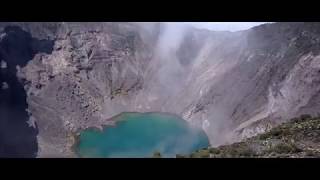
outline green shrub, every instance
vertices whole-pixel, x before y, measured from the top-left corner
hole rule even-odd
[[[209,151],[210,153],[215,154],[219,154],[220,152],[221,151],[217,148],[210,148]]]
[[[200,157],[201,158],[209,158],[210,157],[210,153],[209,150],[205,149],[207,150],[199,150],[198,154]]]
[[[259,140],[265,140],[271,135],[268,133],[263,133],[265,134],[261,134],[258,136]]]
[[[197,154],[195,153],[191,153],[190,158],[197,158]]]
[[[275,128],[271,130],[268,134],[270,134],[272,136],[277,137],[281,135],[282,134],[282,130],[279,128]]]
[[[209,158],[210,157],[210,153],[209,150],[205,149],[201,149],[203,150],[198,150],[198,151],[191,154],[190,157],[193,158]]]
[[[153,158],[161,158],[161,153],[157,151],[153,153]]]

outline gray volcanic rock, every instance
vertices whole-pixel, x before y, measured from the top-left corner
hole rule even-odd
[[[286,119],[305,113],[315,114],[319,108],[319,83],[320,61],[318,56],[320,49],[320,23],[276,23],[262,25],[245,31],[233,32],[214,32],[176,24],[152,23],[0,23],[0,29],[10,25],[19,26],[41,42],[33,45],[36,49],[45,49],[49,40],[54,42],[52,52],[40,51],[25,66],[18,68],[17,75],[24,85],[27,95],[28,110],[30,115],[30,123],[36,122],[38,129],[39,157],[74,157],[71,147],[74,142],[73,134],[82,129],[89,127],[99,127],[113,123],[111,117],[125,111],[135,111],[142,112],[159,111],[177,114],[196,126],[200,126],[206,131],[213,146],[234,142],[267,130]]]

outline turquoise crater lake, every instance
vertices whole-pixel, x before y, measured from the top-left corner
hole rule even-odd
[[[117,121],[115,126],[105,126],[102,131],[90,128],[82,131],[79,136],[75,148],[76,153],[81,157],[90,157],[95,158],[99,157],[106,158],[137,158],[152,157],[153,153],[157,151],[161,153],[162,157],[175,157],[176,154],[188,154],[195,151],[209,146],[209,142],[208,138],[203,130],[199,128],[191,127],[185,120],[173,115],[162,113],[122,113],[115,117]]]

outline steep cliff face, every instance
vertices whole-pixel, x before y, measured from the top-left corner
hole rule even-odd
[[[17,71],[28,63],[37,53],[44,52],[48,53],[52,51],[53,42],[49,40],[45,40],[41,41],[31,36],[31,34],[23,30],[19,27],[11,26],[6,26],[3,30],[0,36],[0,61],[1,65],[0,70],[0,147],[0,157],[35,157],[37,152],[38,147],[36,137],[38,130],[29,126],[37,126],[34,124],[30,123],[27,110],[26,95],[23,85],[25,83],[17,77]]]
[[[29,57],[26,65],[18,69],[16,75],[23,82],[30,116],[30,122],[36,122],[39,132],[37,138],[39,146],[38,156],[43,157],[53,156],[66,157],[72,156],[73,133],[84,128],[113,123],[109,118],[123,111],[136,111],[143,112],[158,111],[178,114],[191,123],[203,127],[207,133],[213,146],[233,142],[266,130],[284,120],[303,113],[315,114],[319,108],[319,83],[320,61],[318,56],[320,48],[320,23],[278,23],[262,25],[246,31],[232,32],[215,32],[177,25],[168,25],[161,23],[10,23],[10,25],[19,27],[30,34],[41,43],[35,43],[42,51],[36,51],[34,56]],[[53,42],[51,51],[42,50],[49,42]],[[1,23],[0,27],[8,27],[7,23]]]
[[[272,125],[281,121],[305,113],[316,115],[318,106],[314,101],[318,101],[316,96],[319,94],[319,56],[319,23],[280,23],[272,25],[266,25],[255,28],[249,37],[249,44],[255,52],[259,52],[260,57],[252,57],[256,59],[250,62],[258,63],[253,73],[247,77],[252,77],[251,82],[252,86],[250,95],[246,96],[233,116],[236,121],[238,119],[244,123],[238,127],[237,131],[244,127],[248,127],[242,133],[243,136],[250,135],[250,131],[254,133],[253,129],[260,131],[261,127],[257,126],[259,120],[266,120],[270,122],[266,124]],[[240,116],[247,112],[251,112],[251,118],[244,119]],[[261,105],[256,103],[261,101]],[[249,128],[251,123],[253,128]],[[249,64],[251,68],[252,63]]]
[[[150,60],[147,47],[145,47],[137,33],[134,26],[127,24],[119,24],[107,23],[102,25],[98,23],[79,24],[75,23],[70,23],[66,24],[62,24],[56,35],[52,54],[38,54],[28,65],[28,66],[20,71],[20,76],[25,78],[29,82],[26,87],[28,98],[29,109],[32,114],[32,118],[38,123],[39,131],[38,142],[40,146],[39,156],[47,157],[50,156],[67,156],[72,155],[71,146],[73,143],[73,135],[77,130],[89,127],[101,127],[101,125],[108,124],[107,119],[114,115],[127,110],[130,102],[135,93],[141,88],[143,81],[143,73],[145,69],[146,63]]]

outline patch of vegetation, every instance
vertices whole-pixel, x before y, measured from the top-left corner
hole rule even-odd
[[[215,148],[210,148],[209,151],[212,155],[214,157],[230,158],[239,157],[252,157],[257,156],[257,154],[247,143],[241,142],[239,143],[235,143],[231,145],[219,146],[221,147]]]
[[[228,145],[212,148],[214,147],[209,147],[192,153],[189,157],[196,158],[209,157],[235,158],[240,157],[311,157],[320,157],[320,151],[319,147],[320,139],[320,117],[313,117],[307,114],[304,114],[299,117],[294,118],[278,126],[273,128],[269,131],[265,133],[246,139],[244,141]],[[180,155],[176,157],[188,157]]]
[[[231,156],[232,157],[251,157],[256,155],[256,154],[251,148],[246,145],[242,145],[244,146],[239,146],[235,148],[233,147],[226,149],[226,151],[224,153]]]
[[[221,151],[217,148],[209,148],[209,152],[212,154],[220,154]]]
[[[210,153],[209,150],[200,150],[199,153],[201,158],[209,158],[210,157]]]
[[[153,158],[161,158],[162,157],[160,152],[157,151],[153,153]]]
[[[258,135],[257,138],[260,140],[265,140],[269,138],[269,139],[272,138],[280,139],[287,136],[291,136],[292,134],[292,129],[285,124],[283,124],[283,125],[272,129],[268,132]]]
[[[263,134],[258,135],[258,139],[261,140],[265,140],[271,136],[267,133],[263,133]]]
[[[300,150],[295,144],[291,143],[283,142],[285,143],[280,143],[274,146],[269,148],[267,151],[269,153],[274,152],[280,154],[282,154],[297,153],[301,152],[301,148]]]
[[[201,149],[203,150],[199,150],[193,153],[192,153],[190,157],[193,158],[209,158],[210,157],[210,153],[208,149]]]

